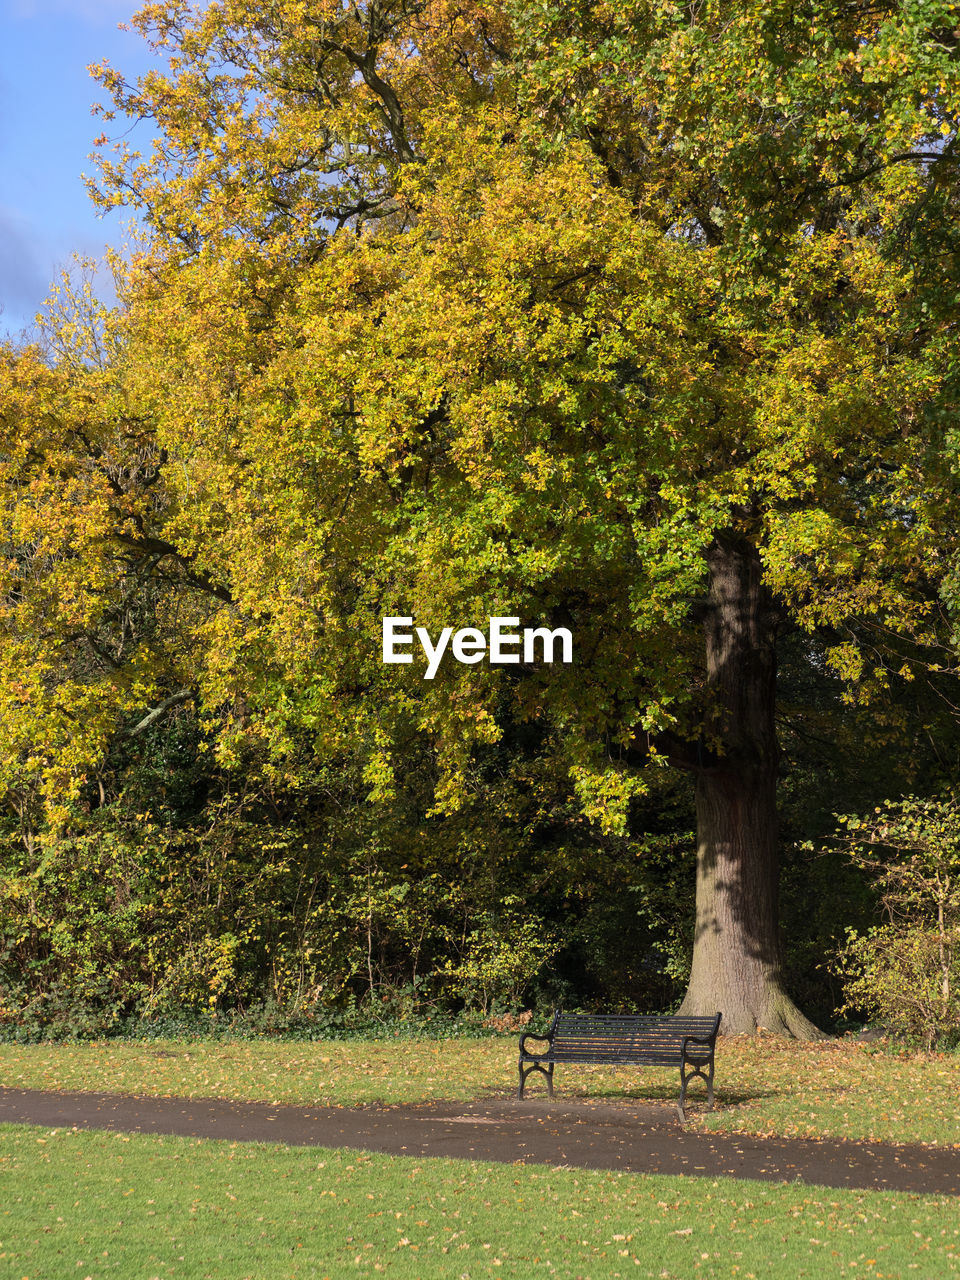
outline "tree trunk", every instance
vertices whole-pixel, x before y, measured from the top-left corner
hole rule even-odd
[[[821,1038],[821,1033],[795,1006],[782,986],[778,917],[778,867],[776,789],[779,752],[774,719],[776,684],[775,638],[772,605],[762,584],[759,554],[747,540],[727,533],[717,535],[708,551],[709,607],[705,625],[707,684],[711,702],[695,768],[698,841],[695,938],[690,982],[680,1012],[686,1014],[723,1013],[721,1031],[728,1034],[766,1029],[806,1039]]]

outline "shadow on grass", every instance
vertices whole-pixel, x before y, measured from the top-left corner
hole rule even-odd
[[[599,1085],[592,1087],[588,1084],[572,1082],[564,1088],[564,1081],[557,1079],[554,1083],[556,1101],[599,1101],[620,1100],[632,1103],[668,1104],[675,1105],[679,1097],[680,1085],[652,1085],[645,1087],[634,1084],[621,1086]],[[718,1109],[766,1099],[785,1097],[784,1091],[777,1088],[745,1090],[715,1088],[715,1104]],[[488,1087],[478,1095],[478,1100],[501,1101],[516,1097],[516,1089]],[[692,1084],[687,1091],[687,1104],[699,1106],[706,1103],[706,1090]],[[547,1098],[546,1088],[528,1083],[525,1092],[525,1098]]]

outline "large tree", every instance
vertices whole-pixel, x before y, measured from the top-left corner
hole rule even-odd
[[[130,155],[104,163],[98,199],[135,206],[151,234],[129,271],[116,358],[127,416],[151,424],[149,500],[140,482],[133,514],[105,489],[103,504],[129,561],[204,603],[191,614],[188,675],[208,704],[243,706],[232,727],[282,744],[290,728],[309,729],[323,751],[353,734],[367,741],[372,794],[387,793],[400,725],[431,733],[439,749],[438,809],[458,804],[472,746],[498,738],[502,713],[548,722],[588,815],[616,828],[649,768],[672,764],[695,774],[699,833],[696,936],[687,1010],[722,1009],[727,1031],[768,1028],[815,1034],[783,990],[777,938],[777,641],[799,629],[856,698],[919,669],[926,650],[946,637],[936,593],[950,573],[957,494],[948,451],[953,291],[931,290],[927,264],[954,279],[954,246],[939,216],[955,202],[956,41],[946,7],[761,5],[745,1],[684,11],[669,5],[213,4],[197,16],[177,5],[148,7],[138,24],[172,52],[170,70],[131,86],[101,70],[122,111],[152,119],[160,138],[149,161]],[[380,665],[380,617],[411,614],[432,632],[499,614],[572,627],[578,658],[571,668],[446,666],[432,683],[413,667]]]

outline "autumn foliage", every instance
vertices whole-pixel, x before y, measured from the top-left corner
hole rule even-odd
[[[799,835],[823,834],[851,781],[871,801],[924,767],[935,790],[957,761],[952,704],[957,502],[954,446],[954,278],[956,42],[949,6],[861,6],[711,4],[696,16],[664,4],[248,3],[230,0],[199,11],[148,4],[135,22],[168,62],[135,85],[104,65],[105,118],[145,117],[157,132],[148,154],[105,144],[93,198],[140,215],[144,242],[119,269],[121,304],[108,312],[78,297],[39,349],[4,354],[0,421],[3,576],[0,765],[9,811],[6,980],[30,1001],[54,972],[65,991],[127,1007],[340,1001],[390,992],[491,1007],[518,1003],[537,976],[555,996],[669,1005],[690,977],[685,1008],[723,1009],[728,1029],[817,1033],[789,998],[778,926],[777,863]],[[380,663],[381,617],[410,614],[431,631],[502,615],[572,629],[578,658],[571,668],[445,667],[436,680]],[[814,878],[796,871],[789,911],[801,921]],[[777,784],[792,776],[784,838],[776,828]],[[74,919],[67,907],[92,867],[102,867]],[[867,912],[855,885],[836,911]],[[850,922],[820,922],[825,948]]]

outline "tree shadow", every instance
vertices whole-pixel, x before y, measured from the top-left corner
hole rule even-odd
[[[620,1099],[633,1102],[661,1102],[676,1103],[680,1088],[678,1081],[675,1086],[665,1085],[646,1088],[603,1086],[593,1089],[572,1090],[569,1096],[581,1098]],[[747,1102],[780,1096],[783,1091],[776,1089],[734,1090],[718,1088],[714,1087],[716,1105],[737,1105]],[[699,1088],[693,1083],[688,1087],[687,1100],[691,1105],[706,1100],[706,1087]]]
[[[643,1087],[598,1084],[594,1087],[581,1084],[564,1088],[562,1082],[555,1082],[554,1102],[621,1101],[637,1104],[676,1104],[681,1088],[678,1080],[674,1085],[666,1084]],[[784,1090],[776,1088],[734,1089],[718,1088],[715,1084],[715,1104],[717,1108],[737,1106],[755,1101],[786,1096]],[[478,1094],[478,1101],[500,1101],[516,1097],[516,1090],[489,1085]],[[696,1107],[706,1101],[706,1087],[697,1088],[695,1081],[687,1091],[687,1103]],[[547,1098],[546,1087],[528,1083],[525,1090],[524,1100],[541,1100]]]

